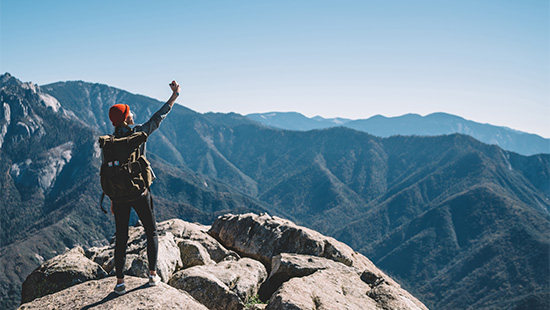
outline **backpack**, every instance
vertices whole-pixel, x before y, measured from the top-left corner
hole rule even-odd
[[[139,198],[144,191],[149,188],[153,181],[154,177],[148,161],[141,153],[141,145],[146,142],[148,135],[144,132],[133,132],[126,136],[122,137],[116,137],[112,135],[99,136],[99,146],[103,151],[103,161],[100,170],[100,179],[103,192],[100,204],[103,212],[107,213],[102,204],[105,194],[113,201],[131,201]]]

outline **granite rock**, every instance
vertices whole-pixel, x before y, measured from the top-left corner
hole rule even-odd
[[[96,263],[88,259],[84,254],[84,250],[80,247],[76,247],[61,255],[59,255],[45,262],[31,273],[24,282],[22,288],[22,303],[28,302],[40,297],[60,291],[77,284],[91,280],[107,277],[107,273]]]
[[[58,310],[87,309],[100,310],[123,309],[180,309],[207,310],[208,308],[198,302],[186,292],[181,291],[166,284],[162,283],[156,286],[149,286],[146,279],[129,276],[125,278],[127,294],[119,295],[113,292],[116,281],[115,277],[110,277],[99,280],[92,280],[43,297],[22,305],[19,310]]]

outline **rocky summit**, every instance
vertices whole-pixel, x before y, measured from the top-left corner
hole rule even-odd
[[[281,218],[264,214],[249,213],[240,215],[228,214],[218,217],[211,227],[176,219],[158,223],[159,237],[158,273],[163,283],[152,287],[148,286],[147,273],[146,239],[143,227],[130,227],[125,270],[127,293],[119,297],[113,290],[116,280],[114,276],[114,240],[107,246],[84,249],[78,246],[45,262],[31,273],[23,284],[21,309],[206,309],[215,310],[260,309],[276,310],[291,309],[412,309],[417,310],[428,308],[380,270],[367,258],[339,241]]]

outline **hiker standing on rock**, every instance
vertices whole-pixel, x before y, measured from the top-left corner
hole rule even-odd
[[[111,200],[111,211],[114,215],[116,224],[115,259],[115,266],[117,281],[114,291],[119,294],[125,294],[125,289],[123,269],[125,265],[129,221],[131,208],[134,208],[142,223],[147,237],[147,251],[150,285],[157,285],[161,279],[156,273],[158,249],[158,237],[152,198],[149,187],[155,177],[145,156],[145,142],[150,134],[156,130],[170,111],[180,91],[180,86],[174,81],[169,84],[173,93],[167,102],[145,123],[131,128],[130,125],[134,125],[134,116],[127,104],[114,104],[109,111],[109,117],[115,129],[113,135],[99,137],[99,143],[103,151],[103,161],[100,172],[101,178],[101,184],[105,195],[109,196]]]

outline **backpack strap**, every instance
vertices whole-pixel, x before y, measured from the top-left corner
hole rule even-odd
[[[100,201],[100,206],[102,211],[106,214],[108,213],[103,207],[103,202],[105,195],[105,194],[103,191]]]

